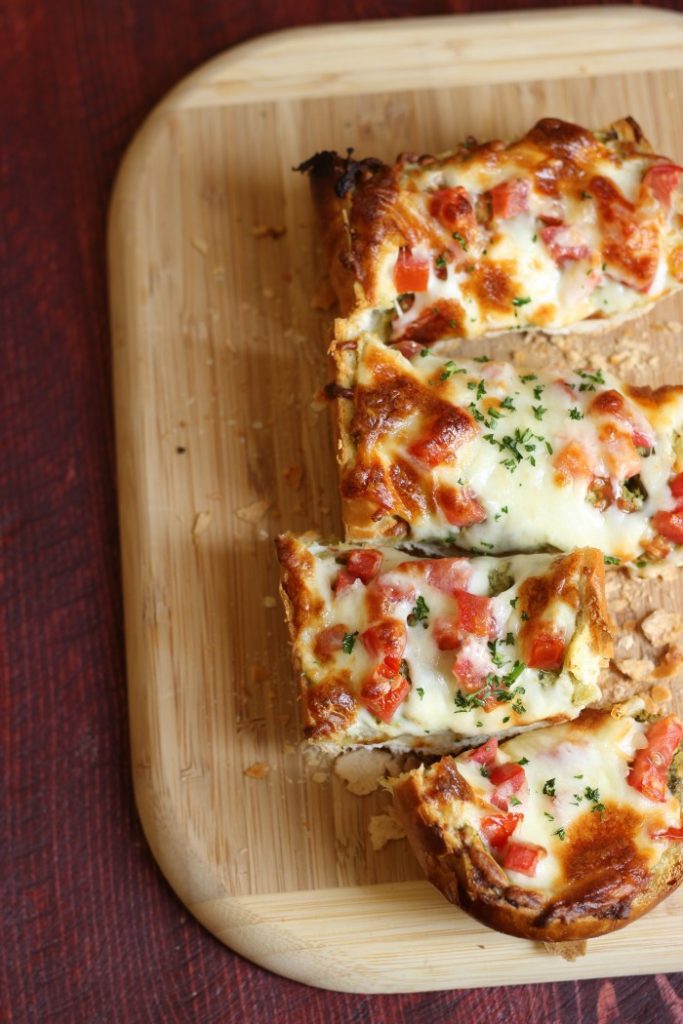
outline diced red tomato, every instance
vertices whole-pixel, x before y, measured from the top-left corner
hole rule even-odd
[[[345,564],[346,571],[366,584],[376,577],[379,572],[381,565],[383,556],[380,552],[374,549],[360,549],[353,551],[349,554]]]
[[[476,692],[484,687],[486,680],[486,674],[468,658],[464,656],[459,656],[454,663],[452,667],[452,671],[462,690],[468,693],[472,693]]]
[[[522,179],[512,179],[501,183],[490,190],[493,217],[499,219],[508,219],[527,212],[529,208],[529,202],[530,184],[528,180]]]
[[[496,635],[496,627],[492,612],[492,602],[490,598],[471,594],[465,590],[459,590],[452,592],[458,603],[458,628],[464,631],[479,636],[487,636],[491,637]]]
[[[665,802],[667,794],[667,782],[668,772],[673,756],[683,737],[683,726],[674,715],[669,715],[651,724],[646,734],[647,746],[637,751],[628,776],[628,783],[650,799],[657,802]]]
[[[339,595],[343,593],[356,582],[357,577],[351,573],[346,568],[342,568],[339,572],[332,586],[335,595]]]
[[[456,650],[460,645],[460,641],[457,616],[445,616],[435,619],[433,626],[433,633],[434,639],[439,650]]]
[[[481,829],[486,840],[490,847],[495,848],[504,846],[523,818],[523,814],[516,814],[512,813],[510,814],[491,816],[483,818],[481,822]]]
[[[631,434],[624,432],[611,423],[607,422],[600,427],[598,434],[602,447],[602,454],[610,474],[617,480],[625,480],[639,473],[641,468],[641,458],[637,450]]]
[[[407,580],[393,578],[384,573],[372,580],[368,586],[366,594],[366,605],[369,621],[391,618],[398,604],[415,603],[417,592],[413,584]]]
[[[495,767],[489,771],[489,780],[495,788],[490,798],[491,802],[503,810],[508,810],[511,797],[518,793],[526,792],[527,788],[526,777],[523,766],[515,762],[509,762]]]
[[[526,663],[528,667],[543,671],[557,671],[561,669],[564,662],[565,648],[565,640],[556,632],[541,625],[525,637],[525,646],[527,650]]]
[[[484,522],[487,517],[486,511],[479,500],[466,489],[442,486],[437,491],[437,501],[449,523],[462,528]]]
[[[683,473],[677,473],[669,482],[669,487],[673,496],[677,498],[683,498]]]
[[[592,467],[588,452],[582,445],[575,441],[570,441],[554,454],[553,463],[556,470],[556,476],[564,487],[576,480],[587,479],[592,476]]]
[[[683,841],[683,827],[680,828],[672,827],[671,828],[656,830],[650,832],[650,838],[657,840]]]
[[[660,242],[659,227],[653,219],[642,219],[633,203],[626,198],[615,183],[608,178],[597,176],[589,181],[588,190],[594,197],[599,226],[603,234],[602,258],[608,265],[608,275],[639,291],[647,292],[653,283],[659,262]]]
[[[397,619],[386,619],[369,626],[360,636],[361,642],[371,656],[382,658],[392,657],[400,660],[405,650],[406,642],[406,628],[403,622]]]
[[[482,765],[490,766],[494,763],[498,749],[498,741],[495,737],[491,737],[483,744],[465,755],[467,759],[478,763]]]
[[[653,528],[662,536],[672,541],[677,544],[683,544],[683,506],[667,511],[660,511],[655,514],[652,519]]]
[[[566,262],[580,260],[589,258],[591,254],[591,249],[580,230],[577,226],[560,225],[547,226],[540,230],[540,234],[552,257],[559,266],[563,266]]]
[[[364,685],[361,690],[361,700],[369,712],[384,722],[389,723],[400,704],[404,701],[410,690],[410,683],[396,671],[392,671],[393,665],[390,659],[386,659],[390,664],[383,662]]]
[[[343,624],[336,624],[325,629],[319,632],[315,639],[314,646],[314,652],[317,658],[322,661],[326,661],[336,652],[342,649],[343,638],[348,632],[347,626]]]
[[[431,560],[425,560],[425,572],[427,580],[430,584],[445,593],[450,594],[466,586],[472,576],[472,567],[469,561],[463,558],[443,558]]]
[[[643,178],[643,186],[651,191],[655,198],[663,205],[668,208],[670,204],[672,195],[678,186],[680,178],[683,173],[683,168],[671,163],[662,163],[654,165],[647,170]]]
[[[466,189],[461,186],[453,188],[446,188],[438,190],[431,195],[429,202],[429,212],[446,230],[452,233],[457,230],[466,238],[468,230],[476,225],[473,207]]]
[[[427,258],[414,256],[409,249],[402,247],[399,251],[397,262],[394,269],[394,283],[398,294],[421,292],[427,291],[429,279],[429,262]]]
[[[547,854],[547,850],[541,846],[527,843],[510,841],[506,847],[502,864],[506,870],[515,871],[531,877],[535,876],[538,863]]]
[[[553,384],[561,389],[567,395],[575,402],[577,398],[577,394],[575,389],[566,381],[560,378],[553,381]]]

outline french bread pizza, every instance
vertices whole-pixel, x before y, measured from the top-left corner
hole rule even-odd
[[[604,370],[526,372],[506,362],[447,358],[427,348],[411,359],[368,334],[351,347],[336,348],[338,441],[343,516],[349,541],[449,544],[476,553],[567,550],[588,544],[601,550],[610,564],[626,564],[643,571],[683,561],[683,387],[670,385],[655,389],[625,385]]]
[[[524,733],[499,745],[493,738],[474,750],[418,768],[400,777],[393,786],[394,809],[428,878],[450,900],[485,925],[518,937],[555,942],[585,939],[618,929],[642,915],[675,889],[683,878],[683,824],[680,805],[683,794],[683,726],[674,715],[644,721],[615,707],[612,713],[588,710],[572,721]]]
[[[348,324],[339,328],[347,335],[371,329],[389,343],[422,348],[443,337],[477,338],[494,333],[538,327],[547,332],[608,327],[645,311],[658,300],[678,289],[683,281],[683,199],[677,191],[682,168],[654,151],[630,116],[596,132],[555,118],[545,118],[515,142],[467,140],[453,151],[439,156],[402,154],[392,166],[374,158],[357,160],[328,151],[316,154],[299,167],[309,173],[321,233],[329,258],[330,276]]]
[[[412,557],[394,548],[356,548],[345,545],[324,546],[312,535],[284,534],[276,540],[282,575],[282,592],[298,674],[306,737],[313,744],[334,750],[361,745],[381,745],[439,753],[477,742],[482,738],[577,717],[582,708],[600,698],[598,675],[612,649],[609,618],[605,607],[603,555],[586,547],[565,555],[429,559]]]

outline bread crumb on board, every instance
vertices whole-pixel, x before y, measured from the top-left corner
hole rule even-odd
[[[267,777],[270,772],[270,765],[266,762],[258,761],[243,769],[243,774],[247,777],[252,779],[261,780]]]
[[[661,646],[671,643],[676,640],[683,630],[683,619],[678,613],[665,611],[664,609],[656,609],[642,620],[640,627],[647,640],[654,646]]]
[[[194,541],[209,527],[212,519],[212,514],[211,510],[201,510],[195,514],[191,530],[191,534]]]
[[[373,851],[377,852],[383,849],[389,842],[405,838],[406,834],[402,825],[392,816],[388,814],[380,814],[371,817],[368,824],[368,830]]]
[[[550,942],[541,943],[548,954],[559,956],[568,961],[572,962],[587,954],[587,940],[573,940],[575,941],[558,942],[554,943]]]
[[[342,753],[334,763],[334,773],[345,782],[347,790],[357,796],[365,796],[377,790],[382,779],[388,775],[396,775],[400,769],[399,763],[390,751],[373,748],[361,748]]]
[[[255,524],[260,521],[272,505],[272,502],[268,500],[258,500],[247,506],[242,507],[235,510],[235,515],[240,519],[246,522]]]

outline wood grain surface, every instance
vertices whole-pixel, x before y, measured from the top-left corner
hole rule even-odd
[[[318,149],[351,147],[386,159],[406,148],[439,153],[470,133],[484,139],[519,134],[547,113],[600,126],[631,112],[663,153],[683,153],[682,104],[683,32],[683,19],[663,12],[626,10],[500,18],[442,19],[286,33],[226,54],[179,86],[150,118],[126,158],[114,195],[110,223],[111,296],[123,567],[134,779],[143,826],[161,868],[189,909],[232,947],[275,971],[322,987],[363,992],[451,988],[455,971],[461,987],[680,969],[683,896],[678,894],[623,936],[594,940],[588,956],[569,964],[530,944],[494,935],[434,898],[403,840],[374,853],[369,840],[370,818],[388,809],[386,793],[355,798],[328,767],[304,763],[295,688],[278,594],[273,539],[279,530],[317,528],[324,536],[340,535],[335,458],[320,390],[328,375],[325,354],[331,311],[310,300],[322,273],[307,185],[291,168]],[[644,346],[629,374],[638,381],[661,383],[683,373],[682,341],[667,324],[683,313],[680,299],[613,337],[576,341],[584,359],[617,353],[630,339]],[[643,585],[628,606],[681,608],[681,585]],[[487,347],[504,357],[526,345],[533,361],[541,345],[508,336]],[[586,75],[586,52],[599,38],[598,76]],[[353,52],[367,92],[344,78]],[[439,75],[414,76],[434,51]],[[632,71],[634,40],[640,41],[646,70]],[[642,955],[657,939],[663,947],[656,959]],[[535,46],[544,56],[537,67],[528,61]],[[494,955],[495,974],[478,947]],[[552,60],[556,37],[564,58]]]
[[[2,775],[0,1019],[25,1022],[253,1021],[420,1024],[550,1021],[601,1022],[680,1022],[683,975],[517,986],[511,989],[457,990],[433,994],[360,996],[311,989],[263,970],[231,952],[192,918],[165,883],[146,845],[134,807],[131,781],[119,568],[104,229],[109,195],[119,159],[145,114],[179,79],[207,58],[253,36],[293,25],[540,5],[519,0],[353,0],[286,0],[196,4],[190,0],[109,0],[96,4],[79,0],[13,0],[3,12],[4,157],[1,172],[4,225],[1,248],[4,358],[0,403],[3,443],[0,449],[0,752]]]

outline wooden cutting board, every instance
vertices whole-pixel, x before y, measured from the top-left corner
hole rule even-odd
[[[279,530],[317,528],[329,537],[340,533],[333,452],[327,415],[316,395],[328,372],[324,355],[331,313],[310,300],[322,273],[305,179],[290,169],[318,149],[354,146],[359,154],[391,158],[400,150],[442,151],[465,136],[504,137],[524,132],[539,116],[556,115],[599,126],[629,112],[636,117],[661,151],[683,159],[683,18],[649,8],[609,7],[333,26],[285,32],[249,43],[210,62],[178,86],[154,111],[130,147],[116,183],[109,226],[112,319],[123,564],[133,762],[137,802],[147,837],[164,874],[192,913],[229,946],[263,966],[310,984],[348,991],[393,992],[553,980],[683,969],[683,891],[622,933],[592,941],[587,956],[570,964],[537,946],[485,930],[446,902],[422,878],[404,839],[373,853],[367,832],[370,818],[387,810],[384,792],[357,798],[322,766],[306,765],[299,751],[298,711],[277,587],[273,538]],[[670,301],[632,330],[659,358],[641,357],[629,376],[655,383],[683,379],[683,336],[662,325],[682,315],[683,303]],[[669,581],[638,592],[642,606],[682,607],[683,588]],[[525,343],[505,338],[488,348],[499,355]],[[613,339],[592,342],[608,353]]]

